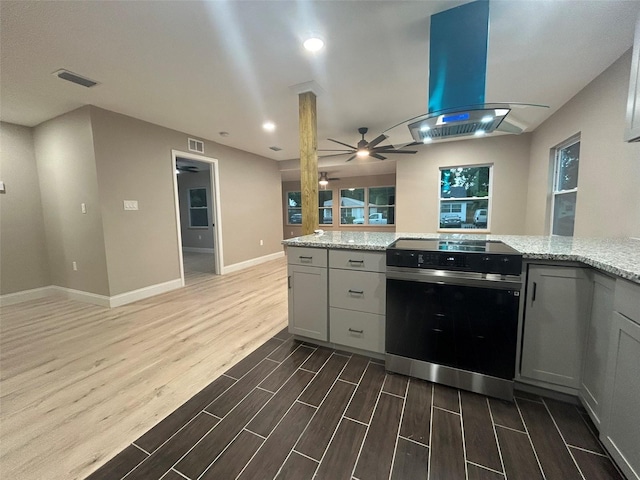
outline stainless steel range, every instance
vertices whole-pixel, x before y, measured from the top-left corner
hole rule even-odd
[[[399,239],[387,249],[386,322],[386,366],[387,370],[492,396],[512,400],[516,360],[518,312],[521,287],[522,255],[502,242],[470,240]]]

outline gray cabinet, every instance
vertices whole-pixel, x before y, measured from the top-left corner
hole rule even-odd
[[[386,299],[385,252],[371,252],[340,250],[329,250],[329,306],[330,341],[338,345],[343,345],[371,352],[384,353],[385,313]]]
[[[587,269],[567,266],[554,266],[530,264],[528,268],[526,301],[524,313],[524,328],[522,342],[521,377],[575,390],[579,389],[584,344],[591,301],[591,282]]]
[[[627,106],[627,116],[626,120],[627,124],[625,132],[625,140],[630,141],[640,141],[640,15],[636,21],[635,39],[632,59],[629,90],[629,94]]]
[[[610,336],[602,421],[600,432],[600,437],[609,452],[628,479],[640,480],[640,286],[623,280],[618,280],[615,287],[614,306]]]
[[[604,392],[606,375],[610,332],[612,318],[614,297],[615,279],[598,273],[594,273],[591,311],[586,334],[580,392],[580,397],[593,422],[599,427],[601,423],[602,404]]]
[[[324,341],[328,340],[328,282],[327,249],[320,249],[296,247],[289,247],[287,251],[288,261],[288,285],[289,289],[288,306],[289,331],[293,334]]]

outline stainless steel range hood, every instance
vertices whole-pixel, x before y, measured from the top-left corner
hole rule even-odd
[[[415,142],[428,143],[434,140],[469,135],[482,136],[491,133],[500,127],[506,116],[511,110],[510,105],[498,104],[487,104],[464,109],[454,108],[430,113],[409,124],[408,127]]]

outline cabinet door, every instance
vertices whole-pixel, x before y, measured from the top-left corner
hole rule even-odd
[[[289,328],[290,333],[301,335],[310,338],[326,341],[328,340],[328,321],[327,268],[295,265],[289,265],[288,270],[289,294],[288,298]]]
[[[625,133],[625,140],[630,141],[640,141],[640,15],[636,23],[635,39],[633,51],[629,90],[629,94],[627,106],[627,125]]]
[[[617,312],[613,312],[605,394],[605,402],[601,430],[601,439],[618,465],[629,479],[640,480],[640,325]]]
[[[615,279],[599,274],[594,274],[591,314],[586,336],[582,377],[580,392],[580,396],[591,418],[596,425],[600,426],[602,403],[605,384],[610,332],[613,309]]]
[[[521,376],[576,389],[580,388],[580,380],[584,342],[590,308],[591,285],[586,268],[530,265],[527,277],[527,296],[524,317],[524,330],[522,344]]]

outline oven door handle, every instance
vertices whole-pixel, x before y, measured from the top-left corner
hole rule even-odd
[[[454,285],[487,288],[510,290],[520,290],[522,285],[520,276],[492,274],[482,274],[470,272],[462,272],[435,270],[424,270],[410,269],[398,267],[387,267],[386,279],[426,283],[431,283],[443,285]]]

